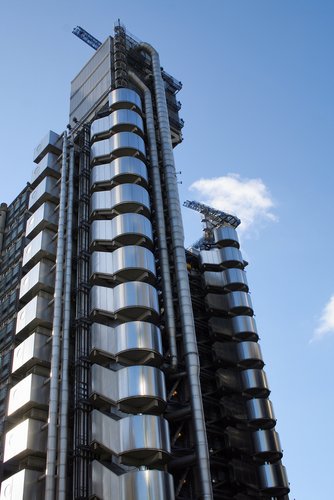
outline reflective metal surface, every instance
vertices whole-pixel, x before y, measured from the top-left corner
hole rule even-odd
[[[45,202],[33,213],[27,221],[26,228],[26,237],[31,239],[36,236],[38,232],[46,228],[57,231],[58,215],[55,211],[56,205],[50,202]]]
[[[51,328],[53,316],[52,311],[50,304],[51,296],[41,291],[40,294],[36,296],[18,312],[17,318],[16,329],[16,334],[32,331],[38,326],[42,326],[47,328]]]
[[[124,323],[113,328],[103,325],[94,322],[91,327],[91,353],[95,356],[100,356],[107,359],[111,358],[124,364],[149,364],[158,365],[161,363],[163,352],[160,328],[150,323],[139,321],[133,321]]]
[[[268,397],[270,393],[265,372],[261,369],[248,369],[241,372],[242,388],[244,392],[255,397],[264,397],[264,398]]]
[[[146,186],[148,181],[147,169],[144,162],[134,157],[123,156],[112,161],[113,162],[94,166],[91,170],[91,185],[93,189],[98,189],[111,188],[114,184],[133,183]]]
[[[4,460],[6,462],[15,457],[18,459],[30,455],[37,455],[45,454],[46,448],[46,429],[42,430],[42,422],[34,419],[26,419],[6,433],[5,437]]]
[[[51,152],[57,155],[61,154],[61,148],[59,148],[58,143],[60,136],[56,133],[50,130],[43,138],[36,148],[34,150],[33,157],[33,161],[38,164],[47,153]]]
[[[54,265],[52,262],[46,260],[42,260],[35,265],[21,280],[20,285],[20,291],[19,298],[25,302],[26,302],[39,292],[41,290],[49,293],[53,293],[54,289],[54,273],[52,269]]]
[[[258,467],[259,473],[261,489],[265,493],[270,496],[284,495],[289,493],[289,484],[287,476],[285,467],[280,463],[274,464],[265,464]]]
[[[12,373],[14,373],[18,370],[23,369],[26,371],[36,364],[48,365],[50,360],[51,346],[50,342],[47,342],[48,337],[38,333],[32,333],[27,339],[22,342],[14,349],[13,354]]]
[[[272,404],[269,399],[259,399],[251,399],[246,402],[246,406],[247,414],[249,420],[251,424],[261,428],[271,428],[275,426],[276,420]]]
[[[56,179],[60,177],[59,166],[57,162],[58,155],[51,153],[47,153],[37,166],[33,169],[31,184],[34,189],[39,182],[44,178],[42,177],[48,176],[55,177]]]
[[[39,471],[23,469],[2,482],[1,487],[0,500],[38,500],[43,498],[44,488],[44,482],[40,478],[41,475]]]
[[[215,243],[219,244],[221,247],[230,246],[238,248],[240,248],[238,236],[237,232],[233,227],[229,226],[221,226],[223,227],[215,228],[213,231],[214,239]]]
[[[91,303],[91,313],[114,317],[115,315],[121,320],[140,320],[148,314],[152,316],[152,320],[157,320],[159,316],[159,308],[157,292],[155,288],[147,283],[135,282],[129,282],[118,285],[114,289],[100,286],[93,286],[90,293]]]
[[[114,248],[116,244],[119,245],[139,245],[151,248],[153,239],[152,228],[151,222],[145,216],[138,214],[122,214],[109,221],[98,220],[91,223],[91,242],[97,249]]]
[[[238,366],[242,368],[262,368],[264,364],[262,359],[260,347],[257,343],[248,341],[238,343],[234,342],[215,342],[213,345],[213,350],[214,356],[217,361]]]
[[[160,417],[152,415],[132,415],[117,421],[102,413],[94,409],[91,413],[91,438],[93,443],[97,443],[113,454],[120,456],[122,463],[130,465],[147,465],[166,461],[170,452],[169,429],[167,420]]]
[[[91,198],[91,210],[90,208],[91,217],[100,218],[113,217],[121,213],[141,212],[144,215],[148,216],[150,213],[150,201],[148,191],[141,186],[134,184],[121,184],[108,191],[99,191],[92,193]]]
[[[244,262],[240,251],[238,248],[230,247],[226,247],[226,248],[206,250],[200,250],[200,259],[201,265],[206,269],[211,270],[217,270],[225,268],[232,268],[234,267],[242,269],[244,268]]]
[[[220,272],[208,271],[204,272],[203,275],[205,286],[209,289],[215,290],[219,291],[219,289],[226,291],[248,291],[248,286],[247,279],[245,271],[240,269],[230,268]]]
[[[148,366],[133,366],[125,367],[117,371],[113,371],[96,364],[93,364],[90,370],[90,397],[99,398],[111,404],[118,406],[120,410],[129,413],[162,413],[166,405],[166,393],[164,375],[162,371],[154,367]]]
[[[252,437],[254,449],[254,453],[256,457],[267,462],[276,461],[281,459],[283,455],[280,441],[278,433],[274,430],[270,429],[271,430],[259,430],[252,433]]]
[[[129,108],[136,107],[140,110],[142,109],[141,101],[140,97],[136,91],[126,88],[118,88],[109,93],[109,105],[111,109],[125,108]]]
[[[114,284],[125,281],[144,281],[153,284],[156,278],[155,259],[153,253],[146,248],[135,246],[127,246],[116,249],[114,252],[93,252],[91,256],[91,276],[96,284],[101,284],[112,285],[111,280],[114,280]]]
[[[111,113],[110,115],[94,120],[91,126],[91,140],[96,140],[103,139],[111,135],[112,133],[126,131],[134,131],[138,132],[142,135],[144,132],[144,127],[142,118],[137,112],[127,109],[120,109]]]
[[[55,261],[56,255],[56,241],[54,237],[54,233],[45,229],[37,234],[24,249],[22,265],[25,269],[29,269],[35,265],[39,261],[43,258],[50,260]]]
[[[102,500],[110,497],[110,493],[113,492],[113,496],[118,500],[174,500],[173,476],[163,471],[155,470],[135,470],[127,472],[121,475],[117,475],[94,459],[91,466],[92,484],[92,493],[98,498]]]
[[[250,295],[248,293],[236,291],[237,292],[231,292],[225,295],[229,312],[234,314],[251,315],[254,313]]]
[[[231,339],[233,335],[231,319],[227,319],[213,316],[212,315],[208,321],[208,325],[210,329],[211,335],[220,340],[220,339],[225,340],[223,339],[229,340]]]
[[[107,139],[93,143],[91,147],[91,161],[95,163],[109,161],[118,156],[137,156],[140,158],[145,159],[146,152],[145,149],[145,144],[142,138],[136,134],[131,132],[120,132]]]
[[[9,392],[8,408],[7,415],[10,416],[18,413],[22,414],[32,408],[46,408],[48,404],[49,394],[49,387],[45,383],[47,378],[34,374],[30,374],[11,388]]]
[[[254,340],[258,340],[258,335],[257,330],[256,323],[254,318],[250,316],[240,315],[234,317],[230,319],[232,327],[233,334],[237,340],[244,340],[249,339]]]
[[[59,199],[59,189],[57,185],[57,179],[49,176],[46,176],[36,187],[31,193],[29,197],[29,202],[28,209],[34,211],[45,202],[48,201],[55,203],[57,203]]]

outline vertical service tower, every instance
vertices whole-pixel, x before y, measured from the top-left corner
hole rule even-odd
[[[182,85],[161,68],[158,53],[151,45],[134,40],[118,22],[114,35],[102,44],[78,26],[74,32],[97,51],[72,82],[69,129],[59,135],[50,131],[35,151],[34,160],[37,164],[27,191],[25,245],[19,265],[21,278],[16,307],[16,330],[10,334],[12,363],[4,388],[8,387],[4,425],[1,500],[87,500],[189,500],[287,498],[289,488],[272,410],[245,273],[237,236],[230,218],[223,221],[199,247],[186,251],[172,148],[181,142],[182,121],[178,115],[180,104],[175,98]],[[1,243],[6,241],[6,222],[0,227]]]

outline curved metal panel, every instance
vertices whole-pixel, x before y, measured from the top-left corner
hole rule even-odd
[[[254,449],[254,453],[257,458],[267,462],[276,461],[280,460],[283,455],[280,441],[278,433],[274,430],[270,429],[271,430],[259,430],[252,433],[252,437]]]
[[[227,306],[229,311],[234,314],[239,314],[248,315],[252,316],[254,312],[252,304],[250,295],[245,292],[234,291],[236,292],[231,292],[226,295]]]
[[[2,481],[1,486],[0,500],[30,500],[43,498],[44,494],[44,481],[40,480],[41,473],[38,471],[26,469],[22,469],[17,473]]]
[[[258,336],[256,324],[254,317],[243,315],[239,315],[234,317],[230,319],[233,332],[233,336],[238,340],[244,340],[248,339],[256,341],[258,340]]]
[[[263,428],[271,428],[275,426],[276,420],[272,404],[269,399],[251,399],[246,402],[246,407],[248,419],[251,424],[258,427]]]
[[[92,245],[99,249],[103,250],[105,248],[113,249],[117,245],[136,245],[148,247],[152,246],[153,239],[152,226],[150,221],[145,216],[138,214],[123,214],[116,217],[110,221],[104,220],[93,221],[91,225],[91,241]]]
[[[233,227],[229,226],[221,226],[223,227],[216,228],[213,230],[214,240],[215,243],[223,247],[228,246],[239,248],[240,248],[238,236],[237,232]]]
[[[47,342],[48,337],[38,333],[34,333],[18,345],[14,350],[13,354],[12,373],[22,369],[26,371],[36,364],[48,365],[50,361],[51,346],[50,342]]]
[[[146,186],[148,181],[147,167],[144,162],[137,158],[133,157],[123,156],[124,157],[117,158],[110,163],[94,166],[91,170],[91,187],[94,189],[100,189],[111,188],[114,184],[133,183]]]
[[[30,194],[29,198],[29,202],[28,209],[32,211],[35,210],[45,202],[48,201],[58,203],[59,197],[59,189],[57,185],[57,180],[52,177],[46,176],[36,187]]]
[[[117,285],[117,282],[132,281],[143,281],[153,284],[156,278],[155,259],[153,253],[149,250],[143,247],[133,246],[127,246],[116,249],[112,252],[93,252],[91,256],[91,278],[97,284],[103,284],[112,285],[112,279]]]
[[[37,234],[24,249],[22,267],[29,269],[35,265],[39,261],[43,258],[54,261],[56,260],[56,242],[54,238],[54,233],[51,232],[45,229]]]
[[[264,364],[260,347],[258,343],[250,341],[244,341],[236,344],[236,361],[239,366],[243,368],[251,367],[254,368],[263,368]]]
[[[261,369],[248,369],[241,372],[242,390],[246,393],[254,397],[264,397],[264,398],[268,397],[270,393],[265,372]]]
[[[139,321],[133,321],[120,324],[114,328],[96,323],[93,323],[91,329],[91,352],[94,358],[99,357],[107,360],[111,358],[124,364],[142,364],[157,365],[161,364],[163,352],[161,333],[158,327],[150,323]]]
[[[33,213],[27,221],[26,226],[26,237],[31,239],[35,237],[38,232],[46,228],[57,231],[58,215],[55,211],[56,209],[56,205],[50,202],[45,202]]]
[[[107,139],[93,143],[91,147],[91,159],[94,163],[107,161],[119,156],[137,156],[140,158],[145,159],[146,153],[144,140],[136,134],[131,132],[120,132]]]
[[[120,410],[129,413],[162,413],[166,405],[166,393],[164,375],[162,371],[154,367],[148,366],[131,366],[123,368],[115,372],[96,364],[93,364],[90,371],[90,397],[99,398],[111,404],[118,406]]]
[[[244,291],[248,292],[248,286],[246,274],[244,270],[232,268],[222,271],[218,272],[210,271],[205,271],[203,274],[204,281],[207,288],[210,289],[219,291]]]
[[[282,496],[289,493],[290,489],[285,467],[280,463],[274,464],[268,464],[262,465],[258,467],[261,489],[264,493],[271,497]]]
[[[168,423],[165,419],[152,415],[132,415],[117,421],[102,413],[94,409],[91,413],[91,438],[93,443],[97,443],[112,454],[118,455],[123,463],[129,465],[150,465],[167,461],[170,452],[169,431]]]
[[[41,291],[41,294],[36,296],[18,312],[17,318],[16,329],[16,334],[22,334],[23,332],[32,331],[38,327],[38,326],[42,326],[48,328],[52,328],[52,324],[53,314],[51,306],[50,308],[50,303],[52,296],[45,293]]]
[[[117,500],[142,500],[146,499],[159,500],[174,500],[174,494],[173,479],[172,475],[166,472],[157,470],[146,470],[142,471],[138,470],[129,471],[119,476],[114,473],[99,462],[95,460],[91,464],[92,488],[92,494],[102,500],[108,498],[111,491]]]
[[[90,293],[91,301],[91,314],[101,314],[102,316],[113,317],[117,316],[118,320],[140,320],[144,316],[148,315],[153,320],[158,320],[159,316],[159,308],[157,290],[152,286],[146,283],[136,282],[129,282],[118,285],[114,289],[101,286],[93,286]]]
[[[49,388],[45,383],[47,378],[34,374],[30,374],[10,389],[7,415],[9,416],[20,413],[22,414],[32,408],[45,408],[48,406],[49,394]]]
[[[105,117],[94,120],[91,126],[90,134],[91,140],[103,139],[111,135],[112,133],[124,131],[139,131],[142,135],[144,132],[144,125],[141,116],[135,111],[127,109],[120,109],[113,112],[109,115]]]
[[[113,217],[121,213],[136,213],[140,212],[147,216],[150,214],[150,201],[148,191],[144,188],[135,184],[123,184],[115,186],[113,189],[106,191],[98,191],[91,194],[91,217],[96,218],[100,218]]]
[[[19,297],[21,300],[26,302],[39,292],[41,290],[49,293],[53,293],[55,284],[54,281],[55,281],[52,262],[42,260],[35,265],[21,280],[20,285],[20,292]]]
[[[54,177],[58,179],[60,176],[59,165],[57,162],[58,155],[51,153],[47,153],[40,162],[34,169],[32,173],[32,177],[31,184],[34,189],[45,176],[49,176]]]
[[[42,422],[40,421],[28,418],[19,424],[6,433],[5,438],[4,463],[13,458],[20,459],[30,455],[44,455],[46,452],[46,441],[47,433],[46,429],[42,430]]]
[[[128,108],[136,107],[140,110],[142,110],[141,100],[139,94],[132,89],[124,88],[118,88],[109,93],[109,106],[111,109]]]
[[[241,252],[238,248],[230,247],[226,247],[221,249],[201,250],[200,253],[200,261],[202,266],[206,269],[219,270],[225,268],[232,268],[234,267],[242,269],[245,267]]]

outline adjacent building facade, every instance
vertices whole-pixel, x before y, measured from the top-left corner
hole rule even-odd
[[[0,350],[1,500],[64,499],[166,500],[288,498],[289,488],[272,405],[262,358],[246,274],[236,230],[228,223],[214,230],[212,239],[197,248],[185,250],[173,150],[182,140],[177,94],[182,84],[161,69],[158,52],[148,44],[137,41],[118,24],[113,37],[107,38],[72,82],[69,127],[61,135],[50,131],[34,151],[35,166],[31,181],[10,206],[0,206]]]

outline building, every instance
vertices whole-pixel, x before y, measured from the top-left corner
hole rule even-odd
[[[30,183],[11,205],[0,207],[1,276],[0,307],[1,400],[2,430],[1,500],[43,499],[52,500],[78,499],[163,500],[288,498],[289,486],[281,459],[282,453],[261,354],[243,260],[235,228],[227,222],[211,230],[211,240],[185,252],[182,223],[172,149],[182,141],[177,94],[182,84],[161,69],[158,53],[149,44],[138,42],[117,24],[114,35],[101,44],[78,27],[80,34],[97,50],[72,82],[69,128],[60,135],[50,131],[34,151],[35,169]]]

